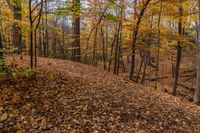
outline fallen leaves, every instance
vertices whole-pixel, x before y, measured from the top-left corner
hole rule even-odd
[[[2,113],[4,114],[1,114],[0,118],[0,122],[2,122],[8,118],[8,114],[6,113]]]
[[[147,87],[132,83],[121,78],[100,70],[84,65],[67,61],[39,58],[39,65],[37,81],[30,81],[26,79],[12,79],[0,78],[1,85],[0,88],[0,130],[7,132],[46,132],[44,131],[53,132],[198,132],[200,125],[200,108],[187,102],[183,102],[179,99]],[[27,66],[28,60],[23,61],[17,60],[18,66]]]

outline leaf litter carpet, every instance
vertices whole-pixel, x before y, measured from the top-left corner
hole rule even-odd
[[[195,133],[200,133],[200,107],[188,102],[184,102],[180,99],[148,87],[144,87],[142,86],[109,73],[86,65],[63,60],[39,58],[38,61],[38,73],[36,81],[32,81],[25,78],[12,78],[0,77],[0,133],[10,133],[14,132],[23,133],[33,133],[37,132],[46,133],[66,133],[70,132],[79,133],[97,133],[108,132],[113,133],[118,132],[122,133],[131,132],[142,133],[155,132],[175,132],[182,133],[186,132]],[[28,57],[22,61],[17,59],[16,63],[18,67],[27,67],[29,63]]]

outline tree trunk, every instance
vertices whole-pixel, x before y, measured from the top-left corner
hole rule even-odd
[[[38,54],[40,58],[42,55],[42,32],[40,27],[39,32],[39,39],[38,50]]]
[[[43,57],[46,57],[46,50],[47,52],[46,47],[45,34],[44,20],[44,19],[43,17],[42,23],[43,37],[43,44],[42,42],[43,46]]]
[[[174,77],[175,75],[174,82],[172,93],[175,97],[176,94],[176,91],[178,83],[179,72],[180,70],[181,54],[181,43],[182,42],[178,41],[177,47],[176,62],[175,73]],[[180,37],[182,34],[182,18],[180,18],[178,26],[178,30]],[[183,10],[181,6],[179,10],[181,17],[183,13]]]
[[[197,71],[196,86],[194,98],[194,103],[196,104],[200,104],[200,36],[199,38],[200,32],[200,23],[198,26],[198,45],[197,50],[198,48],[197,57]],[[200,11],[200,0],[198,0],[198,5]],[[199,22],[200,20],[200,12],[199,14]]]
[[[102,41],[102,45],[103,49],[102,50],[103,54],[102,52],[103,56],[103,67],[105,71],[106,69],[106,58],[105,45],[104,32],[102,27],[101,30]]]
[[[14,20],[15,21],[13,25],[13,30],[12,28],[13,32],[12,34],[13,40],[12,39],[13,43],[13,47],[17,49],[17,53],[20,54],[21,54],[22,50],[22,30],[19,24],[17,23],[22,21],[22,5],[21,0],[13,0],[11,3],[10,0],[6,0],[8,4],[8,5],[13,12],[13,16]]]
[[[150,32],[148,41],[149,42],[145,43],[145,49],[146,49],[148,50],[144,50],[144,64],[142,78],[140,83],[144,84],[146,77],[146,73],[147,65],[150,65],[151,63],[150,57],[150,53],[149,48],[150,50],[151,40],[152,35]],[[151,25],[150,23],[150,28],[153,28],[153,13],[152,16],[150,20],[150,21]]]
[[[76,12],[74,16],[75,21],[74,19],[74,25],[73,23],[74,27],[74,36],[75,36],[73,47],[73,60],[77,62],[81,62],[81,58],[80,47],[80,0],[74,0],[74,7],[77,12],[78,9],[78,16]]]
[[[0,32],[0,59],[4,58],[3,57],[3,52],[2,49],[3,51],[3,46],[2,39],[1,30]]]
[[[62,49],[63,59],[67,58],[65,56],[65,32],[63,28],[62,30]]]
[[[132,56],[131,69],[129,79],[132,80],[133,80],[133,78],[135,71],[135,51],[137,39],[138,32],[141,21],[142,18],[145,12],[147,7],[151,0],[147,0],[145,4],[141,10],[139,15],[138,18],[137,22],[136,23],[135,27],[133,31],[133,35],[132,39],[133,37],[132,44]]]
[[[46,24],[45,33],[45,48],[46,52],[44,53],[46,53],[45,57],[49,57],[49,37],[48,33],[49,35],[48,30],[48,16],[47,12],[48,8],[48,4],[46,1],[45,6],[45,13],[46,11],[45,16],[45,26]]]
[[[119,56],[120,52],[119,54],[120,46],[119,44],[120,40],[119,42],[120,37],[120,33],[121,23],[121,21],[118,27],[118,30],[116,42],[115,51],[115,56],[114,69],[114,74],[117,74],[118,76],[118,70],[119,72],[118,68],[119,70],[118,66],[119,60]]]
[[[31,0],[29,2],[29,14],[30,28],[30,46],[29,50],[30,58],[30,66],[32,70],[33,68],[33,24],[32,11],[32,7],[31,9],[32,4]]]
[[[110,55],[109,59],[108,70],[110,72],[112,61],[113,52],[115,41],[116,43],[116,37],[117,39],[116,35],[114,35],[114,39],[111,45]]]
[[[163,9],[162,4],[162,0],[160,0],[160,8],[158,22],[158,40],[157,49],[156,64],[156,70],[155,79],[158,77],[159,67],[159,61],[160,57],[159,59],[160,49],[160,32],[161,34],[160,26],[162,11],[162,7]],[[155,89],[157,89],[157,80],[155,80],[155,85]]]
[[[97,42],[97,37],[98,29],[97,27],[94,34],[94,38],[93,51],[92,64],[94,66],[96,66],[97,65],[96,60],[96,56]]]
[[[3,45],[2,38],[2,21],[0,18],[0,25],[1,27],[0,28],[0,59],[4,58],[3,57],[3,51],[2,52],[1,50],[3,50]],[[0,17],[1,19],[1,7],[0,9]]]
[[[17,48],[18,55],[19,54],[21,54],[22,50],[22,30],[20,25],[16,22],[15,22],[13,26],[13,44],[15,48]],[[18,0],[14,6],[13,5],[14,13],[14,20],[19,21],[21,22],[22,20],[22,15],[21,11],[22,13],[22,7],[21,2],[22,1]]]

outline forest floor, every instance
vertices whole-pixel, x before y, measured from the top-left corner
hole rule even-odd
[[[200,107],[197,106],[190,102],[183,101],[179,98],[149,87],[145,87],[109,73],[89,66],[64,60],[38,58],[38,73],[36,81],[29,80],[26,78],[16,78],[0,77],[0,133],[25,132],[31,133],[40,132],[58,133],[73,132],[82,132],[86,133],[91,132],[124,132],[138,132],[142,133],[155,132],[183,132],[200,133]],[[29,60],[26,58],[22,61],[18,59],[15,62],[19,68],[28,66]]]

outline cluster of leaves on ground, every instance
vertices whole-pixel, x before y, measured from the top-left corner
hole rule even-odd
[[[35,81],[25,78],[12,78],[0,77],[0,132],[30,132],[87,132],[145,132],[143,133],[150,132],[200,132],[200,108],[188,102],[182,102],[180,99],[156,90],[150,88],[144,87],[108,73],[85,65],[61,60],[47,59],[39,58],[37,80]],[[26,67],[28,64],[28,60],[26,57],[23,61],[17,60],[16,64],[20,67]]]

